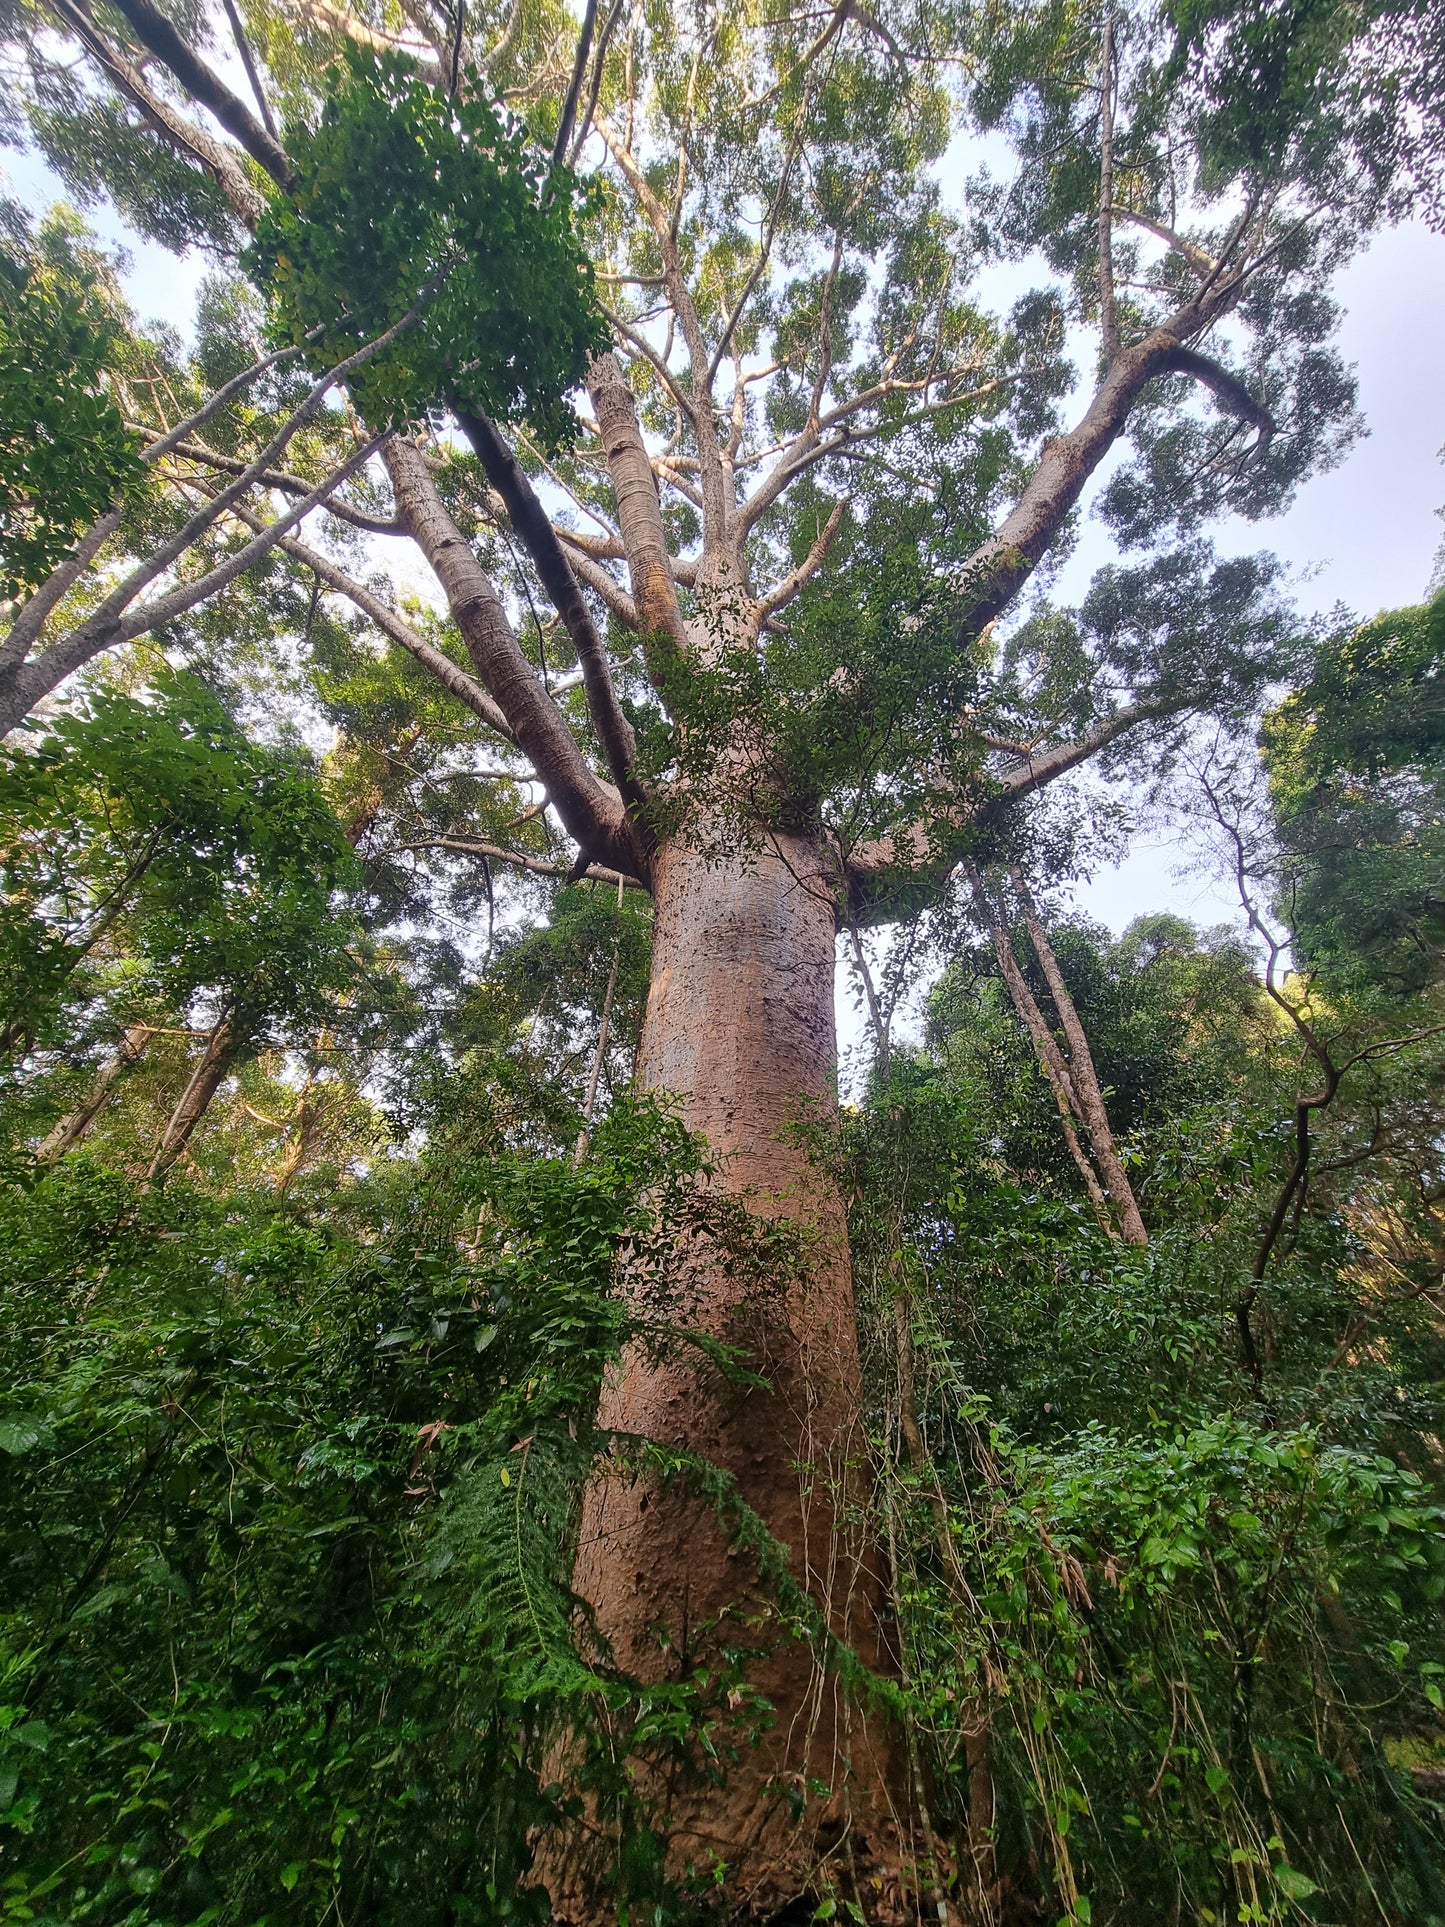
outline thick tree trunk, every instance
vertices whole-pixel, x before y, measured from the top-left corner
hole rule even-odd
[[[705,1135],[727,1187],[745,1194],[754,1210],[806,1224],[810,1235],[800,1280],[773,1302],[755,1303],[725,1266],[700,1267],[696,1299],[672,1315],[746,1347],[772,1389],[723,1390],[684,1360],[629,1355],[603,1396],[602,1423],[699,1453],[735,1476],[744,1499],[790,1549],[792,1567],[839,1634],[872,1665],[881,1663],[880,1589],[858,1503],[868,1491],[851,1272],[841,1196],[792,1129],[800,1119],[830,1123],[835,1113],[834,951],[839,880],[830,854],[809,838],[781,836],[718,863],[679,838],[657,855],[655,957],[638,1070],[644,1088],[681,1094],[687,1124]],[[804,1644],[786,1635],[773,1615],[769,1651],[750,1665],[749,1679],[776,1707],[776,1723],[731,1769],[726,1786],[674,1790],[666,1814],[669,1871],[710,1879],[725,1864],[715,1904],[772,1919],[807,1896],[835,1890],[878,1922],[914,1918],[918,1880],[899,1871],[909,1854],[889,1793],[896,1782],[885,1739]],[[598,1479],[585,1498],[576,1580],[619,1664],[645,1679],[678,1678],[712,1663],[720,1645],[756,1648],[769,1601],[707,1505],[616,1472]],[[554,1919],[599,1924],[616,1911],[571,1873],[553,1876]]]

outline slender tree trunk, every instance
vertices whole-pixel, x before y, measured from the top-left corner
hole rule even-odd
[[[232,1013],[226,1013],[210,1032],[200,1059],[170,1117],[147,1170],[145,1182],[149,1187],[164,1176],[181,1156],[240,1051],[243,1041],[234,1033]]]
[[[1117,1152],[1104,1101],[1084,1028],[1021,872],[1013,867],[1011,874],[1019,899],[1024,922],[1061,1022],[1069,1049],[1071,1079],[1093,1151],[1118,1214],[1125,1240],[1143,1247],[1149,1240],[1127,1174]]]
[[[103,1107],[113,1086],[142,1056],[156,1027],[136,1023],[126,1031],[115,1051],[98,1072],[87,1094],[78,1107],[58,1122],[41,1142],[36,1153],[37,1161],[47,1163],[54,1162],[81,1142]]]
[[[1073,1119],[1080,1112],[1067,1065],[1016,959],[1007,925],[989,895],[974,865],[966,866],[978,914],[990,934],[1001,973],[1018,1016],[1028,1034],[1055,1099],[1067,1148],[1082,1178],[1096,1218],[1110,1238],[1117,1235],[1104,1190],[1080,1143]]]
[[[276,1186],[277,1199],[284,1197],[303,1165],[310,1149],[315,1128],[325,1107],[329,1087],[318,1085],[315,1068],[309,1071],[300,1095],[294,1133],[287,1142]]]
[[[836,1041],[833,994],[838,882],[830,853],[809,838],[777,835],[756,852],[717,861],[678,838],[656,857],[654,966],[638,1068],[642,1087],[681,1094],[686,1123],[705,1135],[725,1182],[762,1214],[796,1219],[810,1230],[802,1278],[774,1301],[758,1304],[725,1266],[700,1267],[694,1300],[672,1316],[746,1347],[771,1389],[723,1389],[684,1359],[628,1355],[603,1394],[602,1424],[698,1452],[735,1476],[744,1499],[790,1549],[792,1568],[840,1634],[871,1664],[881,1663],[880,1583],[856,1503],[867,1495],[867,1468],[851,1270],[841,1194],[791,1128],[802,1117],[830,1124],[835,1114]],[[912,1918],[917,1900],[900,1892],[898,1828],[890,1797],[895,1770],[885,1739],[805,1646],[774,1623],[773,1648],[748,1671],[777,1710],[776,1723],[732,1766],[726,1788],[685,1786],[672,1794],[665,1825],[671,1873],[728,1871],[716,1898],[754,1918],[772,1918],[807,1895],[837,1889],[880,1922]],[[614,1472],[597,1478],[585,1497],[576,1580],[619,1664],[646,1679],[676,1678],[713,1663],[720,1645],[756,1648],[768,1601],[707,1505]],[[615,1919],[615,1905],[568,1874],[551,1878],[555,1920],[596,1925]]]

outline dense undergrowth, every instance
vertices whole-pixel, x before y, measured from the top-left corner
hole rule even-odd
[[[638,893],[549,881],[495,919],[491,877],[461,872],[429,906],[403,864],[343,832],[331,796],[358,768],[252,742],[213,691],[163,671],[143,699],[116,689],[16,751],[5,767],[5,1066],[0,1086],[0,1919],[129,1927],[544,1921],[538,1854],[564,1835],[611,1886],[620,1927],[706,1918],[715,1869],[665,1865],[669,1788],[725,1777],[771,1715],[738,1648],[646,1687],[619,1670],[569,1586],[582,1486],[597,1463],[681,1484],[718,1513],[759,1589],[754,1640],[800,1639],[900,1736],[899,1806],[918,1905],[973,1922],[1445,1922],[1445,1540],[1439,1448],[1442,1097],[1432,810],[1436,603],[1335,641],[1263,735],[1271,797],[1234,803],[1217,770],[1207,788],[1256,941],[1156,916],[1119,937],[1047,915],[1149,1237],[1129,1244],[1089,1192],[1000,962],[958,901],[894,940],[910,971],[930,943],[943,962],[919,1041],[878,1051],[864,1100],[815,1141],[849,1200],[877,1540],[893,1642],[882,1676],[839,1647],[777,1546],[716,1467],[598,1427],[598,1387],[625,1347],[683,1348],[744,1387],[753,1362],[688,1331],[685,1282],[705,1243],[760,1296],[789,1288],[810,1246],[730,1199],[670,1109],[628,1094],[647,988],[651,921]],[[860,1913],[838,1858],[819,1868],[806,1907],[821,1921]],[[449,917],[488,921],[487,951],[464,957],[443,933]],[[1048,1004],[1036,942],[1012,930],[1015,971]],[[209,1095],[186,1111],[196,1065],[215,1062]],[[1276,927],[1269,902],[1308,911]]]
[[[536,1117],[519,1141],[516,1087],[499,1124],[289,1191],[204,1182],[205,1163],[149,1189],[114,1154],[81,1150],[45,1169],[14,1151],[4,1185],[4,1738],[5,1918],[59,1922],[482,1921],[547,1917],[528,1875],[539,1838],[586,1815],[625,1919],[687,1919],[702,1902],[662,1878],[663,1814],[640,1803],[630,1763],[643,1757],[718,1776],[767,1709],[746,1697],[746,1670],[640,1690],[599,1653],[567,1590],[579,1488],[596,1457],[643,1449],[596,1431],[599,1379],[625,1342],[679,1345],[667,1299],[691,1239],[718,1238],[766,1284],[802,1258],[696,1181],[700,1153],[664,1112],[617,1103],[580,1164]],[[1407,1174],[1349,1164],[1296,1234],[1259,1314],[1269,1363],[1263,1391],[1239,1365],[1232,1312],[1280,1166],[1279,1088],[1292,1067],[1238,953],[1163,923],[1113,947],[1081,930],[1063,940],[1116,1092],[1155,1232],[1145,1252],[1109,1240],[1068,1185],[1043,1084],[976,954],[961,954],[934,999],[929,1042],[895,1060],[833,1149],[851,1189],[881,1539],[898,1620],[898,1681],[931,1829],[914,1835],[918,1885],[964,1888],[980,1861],[1005,1919],[1445,1919],[1438,1823],[1428,1798],[1445,1664],[1439,1609],[1445,1562],[1431,1448],[1440,1340],[1428,1292],[1388,1289],[1364,1213],[1401,1207]],[[778,1635],[826,1641],[769,1545],[702,1466],[651,1463],[719,1505],[772,1575]],[[622,1310],[618,1266],[647,1270],[655,1319]],[[563,1796],[555,1768],[567,1735],[580,1764]],[[819,1886],[819,1917],[848,1913],[848,1894]]]

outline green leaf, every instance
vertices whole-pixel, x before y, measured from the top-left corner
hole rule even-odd
[[[14,1456],[21,1456],[51,1437],[48,1428],[33,1419],[0,1419],[0,1450]]]
[[[1273,1875],[1277,1888],[1288,1899],[1295,1902],[1303,1902],[1320,1891],[1316,1883],[1303,1873],[1285,1864],[1277,1864],[1273,1869]]]

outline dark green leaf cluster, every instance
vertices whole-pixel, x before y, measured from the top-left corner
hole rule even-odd
[[[1421,1788],[1440,1753],[1445,1580],[1438,1466],[1430,1448],[1443,1358],[1439,1313],[1424,1302],[1439,1263],[1433,1185],[1439,1113],[1438,1043],[1367,1082],[1319,1130],[1318,1177],[1255,1309],[1269,1361],[1262,1399],[1238,1361],[1233,1306],[1289,1160],[1297,1059],[1238,942],[1153,918],[1115,943],[1081,926],[1050,925],[1057,956],[1087,1026],[1107,1104],[1152,1236],[1147,1252],[1119,1246],[1098,1228],[1063,1148],[1056,1107],[986,953],[958,958],[934,1001],[927,1049],[900,1053],[845,1132],[856,1266],[908,1691],[934,1773],[934,1824],[958,1838],[976,1801],[977,1730],[987,1731],[999,1878],[1019,1906],[1061,1904],[1074,1921],[1282,1919],[1301,1902],[1320,1921],[1435,1920],[1445,1907],[1445,1862]],[[897,1414],[911,1402],[919,1443],[906,1449]]]
[[[680,661],[665,688],[672,724],[659,732],[653,718],[642,717],[646,749],[656,771],[681,774],[680,793],[725,794],[740,816],[796,828],[825,820],[847,846],[919,819],[946,783],[962,794],[979,778],[980,753],[976,739],[956,722],[977,706],[983,680],[977,651],[959,648],[960,604],[957,592],[935,567],[913,517],[905,512],[879,516],[845,542],[839,560],[790,607],[785,629],[753,648],[732,647],[721,629],[715,646]],[[701,597],[693,623],[698,634],[709,633],[708,605]]]
[[[560,1746],[575,1745],[597,1850],[609,1861],[621,1904],[666,1900],[655,1839],[627,1763],[643,1753],[714,1774],[765,1710],[749,1699],[740,1730],[732,1675],[637,1686],[585,1635],[568,1584],[577,1501],[588,1468],[614,1445],[595,1425],[600,1377],[623,1343],[670,1344],[665,1320],[681,1266],[709,1239],[762,1279],[789,1260],[739,1209],[699,1187],[700,1148],[663,1109],[619,1104],[598,1130],[586,1164],[485,1148],[397,1168],[310,1214],[236,1188],[216,1199],[181,1183],[147,1196],[102,1163],[74,1157],[41,1177],[12,1164],[0,1189],[3,1259],[0,1534],[8,1580],[0,1639],[0,1875],[17,1919],[157,1927],[312,1922],[329,1910],[435,1926],[544,1920],[547,1902],[529,1880],[537,1838],[572,1815],[554,1778]],[[787,1586],[786,1559],[724,1481],[715,1501]],[[630,1312],[613,1287],[622,1264],[651,1281]]]
[[[348,46],[343,81],[327,98],[315,128],[293,130],[289,147],[297,180],[291,193],[271,201],[245,259],[269,297],[276,331],[289,341],[311,340],[317,366],[334,365],[421,306],[416,323],[349,382],[359,409],[376,424],[419,418],[447,403],[482,410],[499,421],[528,423],[546,445],[567,440],[574,424],[566,396],[605,341],[575,223],[573,182],[565,172],[547,170],[519,131],[506,125],[479,86],[451,98],[426,85],[401,57],[375,57]]]
[[[1440,86],[1445,47],[1437,9],[1424,0],[1372,0],[1349,6],[1335,0],[1172,0],[1164,15],[1176,38],[1165,81],[1184,84],[1195,102],[1205,163],[1219,181],[1262,175],[1292,161],[1338,192],[1344,175],[1355,173],[1361,189],[1396,210],[1407,196],[1422,210],[1440,214],[1441,165],[1445,152]]]

